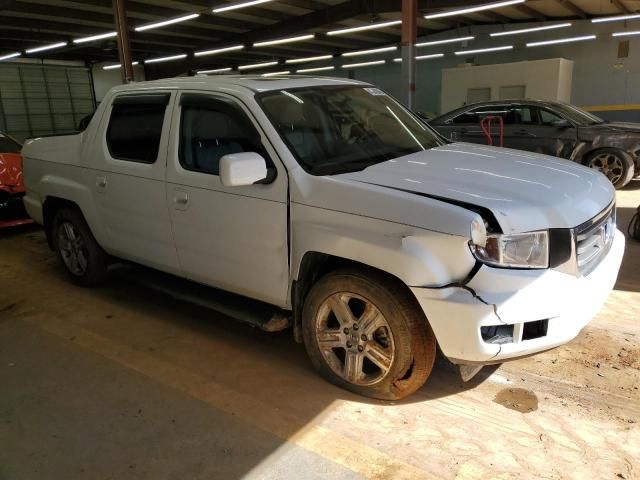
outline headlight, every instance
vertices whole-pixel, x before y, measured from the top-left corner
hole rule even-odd
[[[472,239],[470,243],[471,249],[475,257],[482,262],[493,266],[502,267],[537,269],[544,269],[549,267],[549,238],[548,231],[540,231],[518,234],[505,235],[501,234],[482,234],[482,228],[474,223],[472,227]]]

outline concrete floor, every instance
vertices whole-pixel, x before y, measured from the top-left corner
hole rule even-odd
[[[101,290],[71,287],[37,227],[0,232],[0,480],[29,479],[281,479],[556,478],[637,478],[640,467],[640,264],[640,243],[629,242],[619,281],[605,308],[577,339],[566,346],[525,360],[509,363],[464,385],[443,360],[425,387],[406,401],[393,404],[359,398],[322,381],[313,371],[302,346],[294,343],[289,332],[268,335],[193,305],[177,302],[117,277]],[[619,225],[625,227],[640,199],[640,180],[618,194]]]

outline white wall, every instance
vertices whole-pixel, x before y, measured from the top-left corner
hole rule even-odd
[[[557,58],[541,60],[477,66],[464,66],[442,69],[441,111],[445,112],[459,107],[467,103],[467,90],[471,88],[491,88],[491,100],[499,100],[500,87],[509,86],[525,86],[525,97],[543,100],[557,100],[569,102],[571,98],[571,88],[573,68],[573,62],[565,59]]]
[[[122,84],[122,75],[120,69],[108,70],[103,70],[103,66],[108,64],[97,64],[92,66],[92,71],[96,101],[96,102],[100,103],[108,91],[113,87]],[[134,81],[144,81],[145,79],[144,69],[140,66],[134,66]]]

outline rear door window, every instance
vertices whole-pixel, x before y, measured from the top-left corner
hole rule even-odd
[[[115,98],[113,103],[106,136],[108,148],[112,157],[121,160],[151,164],[157,160],[166,109],[170,96],[167,92],[157,94],[121,95]]]

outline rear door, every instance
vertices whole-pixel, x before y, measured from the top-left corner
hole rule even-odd
[[[186,276],[195,281],[281,306],[287,305],[288,279],[288,181],[286,172],[267,138],[247,107],[234,97],[220,93],[182,92],[174,113],[167,174],[167,197],[175,234],[175,242],[181,266]],[[255,151],[264,157],[274,176],[267,183],[238,187],[223,187],[219,175],[220,159],[226,154]]]
[[[119,93],[107,101],[111,102],[101,120],[97,135],[89,145],[85,155],[88,167],[85,181],[91,190],[95,205],[106,232],[107,245],[103,245],[111,254],[172,273],[180,273],[166,198],[165,179],[169,127],[175,92],[166,91]]]

